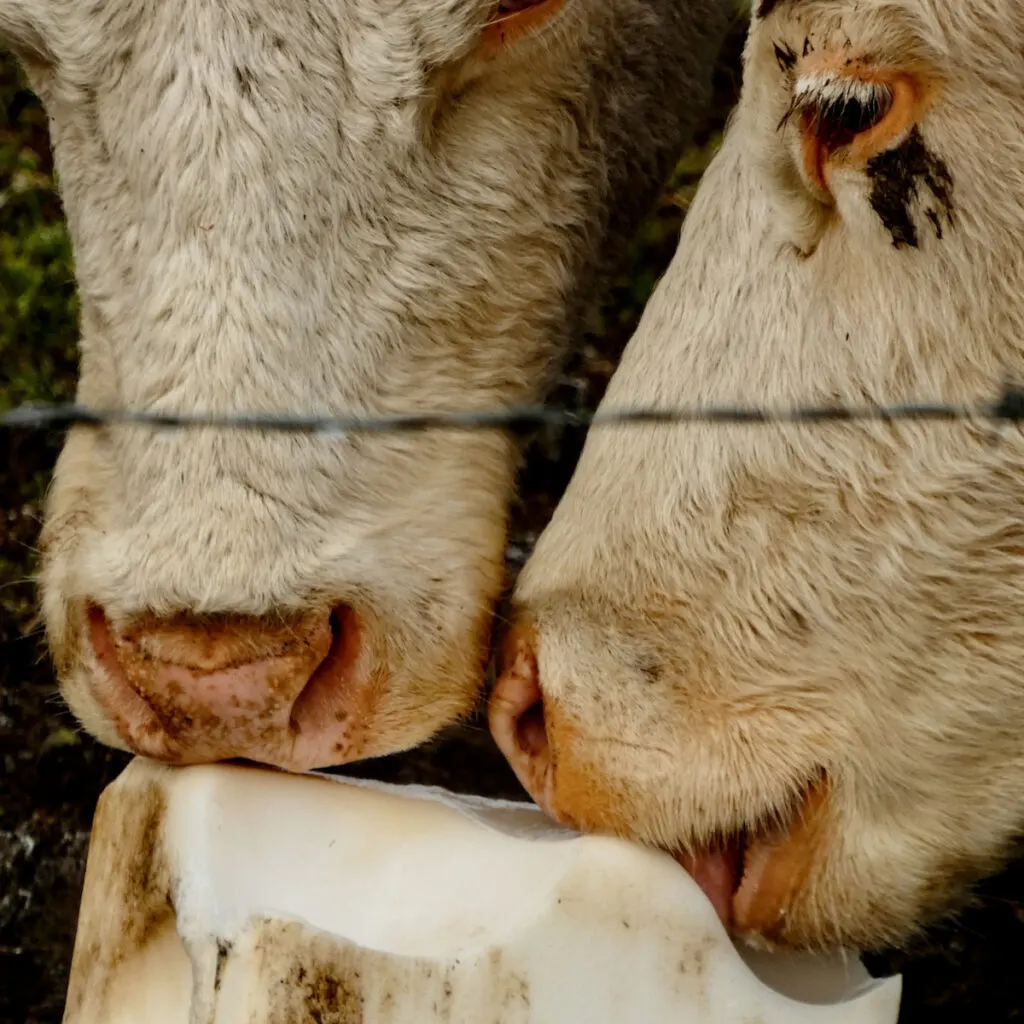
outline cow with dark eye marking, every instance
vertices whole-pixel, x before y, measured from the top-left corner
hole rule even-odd
[[[376,413],[500,407],[537,399],[574,333],[600,274],[646,213],[708,96],[713,60],[730,18],[731,0],[154,0],[0,0],[0,36],[14,48],[46,105],[76,262],[81,308],[81,401],[95,407],[187,413]],[[494,601],[502,583],[505,516],[515,467],[512,440],[500,431],[338,438],[223,431],[159,431],[113,428],[72,431],[58,464],[43,533],[42,595],[48,635],[67,702],[90,733],[113,745],[179,764],[240,757],[293,769],[335,764],[408,748],[474,706]]]
[[[903,421],[779,426],[648,426],[592,432],[571,485],[517,584],[518,623],[491,706],[493,732],[526,786],[553,815],[584,828],[616,832],[677,851],[735,930],[755,941],[805,946],[895,943],[958,902],[968,884],[996,868],[1024,819],[1024,438],[1017,427]],[[753,14],[740,107],[689,213],[677,256],[650,304],[605,398],[606,406],[860,404],[934,399],[973,402],[1024,376],[1024,7],[994,0],[765,0]]]

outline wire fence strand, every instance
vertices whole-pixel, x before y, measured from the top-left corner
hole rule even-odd
[[[96,427],[134,425],[168,429],[216,428],[328,435],[485,429],[525,430],[548,427],[588,428],[642,424],[693,424],[752,425],[879,421],[984,421],[1020,424],[1024,419],[1024,386],[1006,386],[996,398],[969,403],[924,402],[887,405],[809,405],[778,409],[743,406],[686,406],[673,408],[579,409],[549,406],[518,406],[496,410],[375,415],[341,415],[329,416],[262,414],[180,414],[164,412],[96,409],[76,404],[41,405],[27,404],[0,415],[0,428],[9,430],[52,431],[77,426]]]

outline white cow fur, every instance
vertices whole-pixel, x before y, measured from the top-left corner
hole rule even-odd
[[[751,930],[783,944],[894,943],[956,903],[966,884],[997,868],[1024,817],[1024,440],[1018,427],[905,423],[777,427],[653,426],[592,432],[572,484],[517,584],[520,624],[533,629],[555,784],[548,806],[566,819],[673,847],[689,847],[778,818],[789,828],[795,799],[824,772],[828,796],[805,832],[794,827],[770,855],[792,889],[779,895],[769,918],[748,911]],[[605,407],[739,402],[780,407],[808,402],[976,401],[1024,374],[1024,8],[1010,0],[781,0],[764,19],[753,18],[740,109],[689,213],[678,254],[648,308],[605,399]],[[811,58],[834,51],[925,78],[936,92],[918,127],[927,150],[945,162],[952,177],[952,223],[941,217],[941,239],[926,219],[937,199],[921,178],[910,208],[920,245],[898,247],[869,202],[873,182],[864,165],[835,174],[832,201],[820,205],[796,169],[796,122],[782,119],[801,86],[806,38]],[[787,75],[775,46],[789,47],[797,60]]]
[[[375,412],[499,406],[537,398],[573,331],[599,271],[644,214],[707,97],[711,63],[730,11],[724,0],[572,0],[541,30],[485,60],[479,42],[496,0],[0,0],[0,34],[15,47],[48,111],[82,300],[80,401],[93,406],[188,412]],[[414,744],[473,705],[494,601],[501,584],[505,515],[514,466],[514,447],[499,433],[316,439],[254,433],[118,430],[73,430],[57,466],[43,537],[42,596],[48,634],[67,701],[88,731],[112,745],[123,745],[90,691],[97,665],[84,636],[84,603],[96,602],[119,629],[141,613],[276,615],[346,602],[360,611],[375,662],[377,711],[363,744],[344,758],[386,753]]]

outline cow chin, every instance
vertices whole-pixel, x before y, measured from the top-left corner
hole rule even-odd
[[[911,836],[888,851],[849,845],[851,837],[871,831],[861,822],[851,792],[825,772],[809,769],[810,781],[795,793],[788,780],[779,780],[776,800],[746,791],[738,780],[765,774],[767,764],[742,765],[729,758],[721,777],[736,780],[732,791],[718,787],[715,797],[698,803],[679,766],[685,758],[682,749],[672,765],[664,749],[622,739],[591,739],[557,713],[554,702],[546,701],[551,767],[542,780],[524,780],[540,806],[556,821],[584,832],[613,835],[658,848],[672,855],[700,886],[733,938],[757,949],[830,951],[839,948],[866,950],[901,945],[966,897],[969,881],[992,865],[951,864],[935,847],[929,859]],[[710,751],[693,752],[693,757],[711,763]],[[723,814],[719,821],[706,813],[713,804]]]
[[[495,739],[530,795],[555,820],[584,832],[616,835],[671,853],[702,888],[729,932],[752,947],[814,950],[873,949],[902,944],[964,901],[971,883],[1000,866],[995,844],[968,844],[952,832],[942,799],[870,767],[871,760],[836,756],[837,737],[857,735],[854,721],[832,719],[830,733],[807,707],[771,708],[691,690],[685,708],[622,673],[600,672],[595,662],[575,683],[560,671],[551,629],[541,625],[516,630],[505,644],[502,673],[491,696],[490,719]],[[600,649],[596,639],[573,645],[575,653]],[[935,777],[942,768],[921,766],[922,778]],[[988,819],[985,832],[995,834],[997,823]]]
[[[547,733],[552,753],[549,767],[542,780],[525,780],[543,809],[558,822],[584,832],[615,835],[656,847],[673,855],[703,889],[726,928],[738,938],[760,948],[804,948],[821,945],[824,927],[842,944],[847,941],[840,915],[821,916],[821,901],[840,907],[847,901],[841,896],[831,900],[827,869],[837,837],[834,786],[823,771],[794,796],[791,786],[780,784],[776,801],[742,792],[722,794],[721,807],[734,806],[740,813],[718,823],[707,821],[696,837],[692,827],[694,815],[684,810],[692,801],[692,794],[683,791],[664,749],[618,739],[591,740],[547,702]],[[743,777],[738,767],[729,776]],[[874,935],[860,937],[870,945]]]

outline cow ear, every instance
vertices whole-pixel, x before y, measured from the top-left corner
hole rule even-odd
[[[0,0],[0,43],[8,46],[18,56],[26,59],[51,63],[54,50],[48,0]]]

